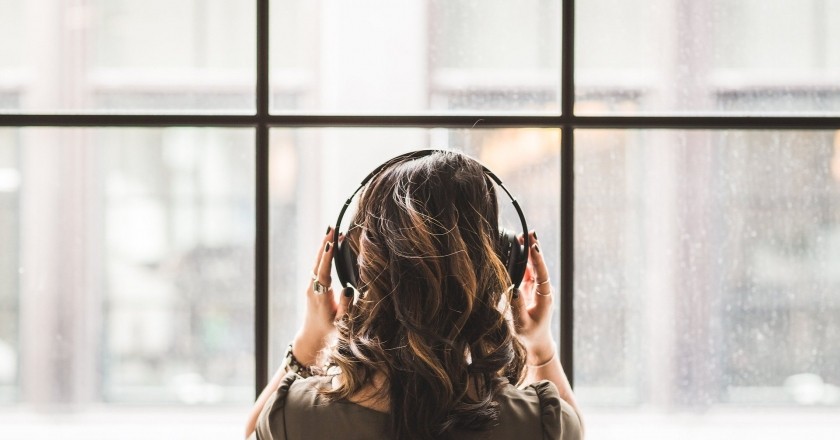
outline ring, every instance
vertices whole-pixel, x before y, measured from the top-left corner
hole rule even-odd
[[[553,292],[553,289],[550,289],[548,293],[542,293],[537,289],[534,290],[537,295],[544,296],[544,297],[551,296]]]
[[[545,284],[550,282],[550,279],[545,280],[547,281],[539,282],[535,277],[534,281],[536,282],[535,285],[538,286]]]
[[[327,292],[331,289],[331,286],[322,284],[318,279],[318,278],[313,272],[312,276],[313,282],[313,291],[317,294],[323,294]]]

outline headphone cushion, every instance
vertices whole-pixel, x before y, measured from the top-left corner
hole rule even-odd
[[[501,229],[500,236],[502,253],[501,258],[505,265],[513,285],[519,285],[524,277],[525,270],[527,263],[527,253],[524,248],[524,245],[520,244],[516,233]]]
[[[342,288],[349,285],[357,289],[359,288],[358,282],[359,276],[358,258],[348,241],[346,240],[338,243],[336,251],[334,255],[336,269]]]

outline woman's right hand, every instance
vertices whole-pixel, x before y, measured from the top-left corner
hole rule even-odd
[[[526,365],[528,365],[523,380],[524,385],[543,380],[549,380],[554,384],[561,398],[573,407],[579,418],[581,437],[584,431],[583,419],[574,394],[559,358],[556,345],[551,334],[551,323],[553,308],[553,292],[547,268],[535,234],[531,231],[530,238],[529,261],[518,296],[512,300],[512,310],[515,329],[518,338],[525,348],[527,353]]]
[[[553,308],[553,292],[547,268],[535,232],[531,231],[530,236],[529,260],[523,280],[520,286],[518,298],[515,294],[512,303],[515,330],[518,338],[525,348],[528,356],[527,363],[531,365],[540,365],[550,360],[556,353],[556,345],[551,333],[551,324]]]

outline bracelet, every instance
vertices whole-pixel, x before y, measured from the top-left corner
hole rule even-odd
[[[529,368],[540,368],[545,366],[552,362],[557,355],[557,351],[556,348],[553,354],[548,360],[541,364],[537,365],[531,365],[527,364],[525,365]]]
[[[292,351],[292,346],[291,342],[287,348],[285,355],[283,363],[283,367],[286,371],[290,371],[301,376],[301,377],[306,378],[312,376],[312,373],[310,367],[304,365],[299,362],[294,355]]]

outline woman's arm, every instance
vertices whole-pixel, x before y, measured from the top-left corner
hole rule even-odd
[[[279,368],[271,380],[258,397],[249,415],[246,425],[245,438],[247,438],[255,431],[257,420],[266,402],[271,394],[277,390],[283,377],[285,376],[286,370],[285,368]]]
[[[352,305],[354,294],[352,289],[342,291],[339,301],[336,301],[332,288],[323,293],[314,292],[313,282],[309,282],[306,292],[307,302],[306,313],[303,325],[299,330],[292,344],[292,352],[296,360],[303,365],[310,366],[315,364],[319,353],[325,346],[327,341],[335,330],[335,320],[339,319]],[[331,244],[334,232],[330,226],[317,251],[313,274],[323,286],[330,286],[331,277],[333,250]],[[283,377],[287,372],[285,368],[280,368],[269,383],[261,393],[250,412],[246,428],[246,439],[255,429],[258,417],[270,395],[276,391]]]
[[[532,244],[529,250],[529,265],[519,293],[512,302],[514,323],[516,332],[527,353],[526,372],[523,384],[527,385],[542,380],[549,380],[556,386],[561,398],[572,406],[583,424],[581,412],[570,384],[561,364],[557,351],[557,346],[551,335],[551,321],[553,309],[553,293],[548,275],[548,271],[537,241],[536,234],[532,232],[530,239]]]
[[[556,352],[556,345],[552,341],[549,346],[545,347],[539,351],[528,351],[528,364],[523,384],[526,385],[543,380],[549,380],[555,385],[561,398],[572,406],[583,424],[583,419],[573,391]],[[545,361],[540,361],[544,359],[549,359]]]

